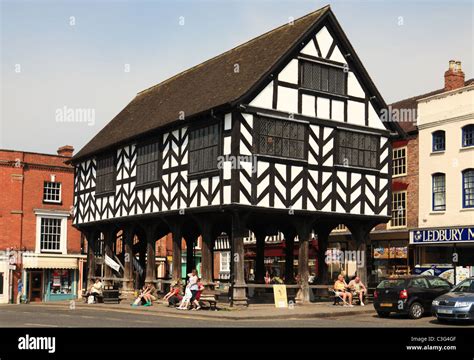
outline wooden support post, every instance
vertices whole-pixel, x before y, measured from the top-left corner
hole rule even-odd
[[[113,260],[115,261],[112,248],[113,248],[113,243],[116,239],[115,235],[116,233],[114,229],[112,228],[108,228],[103,231],[104,235],[104,267],[105,265],[104,272],[104,277],[108,279],[112,278],[113,274],[113,272],[112,268],[105,263],[105,256],[107,256]],[[106,280],[103,282],[107,285],[112,285],[112,280]]]
[[[367,245],[370,240],[369,234],[374,225],[370,223],[359,223],[349,227],[353,239],[355,244],[356,254],[355,253],[356,258],[357,270],[357,274],[360,278],[364,285],[368,286],[367,281],[368,281],[367,266]]]
[[[330,281],[329,277],[328,268],[326,261],[326,254],[328,246],[329,236],[330,232],[332,231],[332,227],[318,227],[316,230],[318,241],[318,270],[317,283],[323,285],[328,285]]]
[[[192,270],[195,269],[194,248],[194,244],[197,239],[194,238],[194,236],[189,236],[185,239],[186,241],[186,280],[187,278],[187,274],[191,273]]]
[[[201,220],[200,223],[202,234],[202,244],[201,251],[202,255],[201,270],[201,280],[204,286],[209,289],[213,289],[214,285],[213,280],[213,245],[214,241],[213,237],[212,224],[210,221]]]
[[[129,292],[133,292],[134,288],[133,273],[133,231],[132,227],[125,227],[123,230],[123,235],[124,257],[124,273],[123,278],[124,278],[122,287],[122,291]]]
[[[246,306],[248,305],[246,293],[246,286],[244,268],[244,230],[240,213],[235,212],[232,216],[232,250],[231,254],[232,258],[232,274],[231,278],[233,278],[232,291],[232,306]]]
[[[285,284],[294,284],[294,246],[295,232],[292,230],[287,230],[284,232],[285,244]]]
[[[301,286],[300,290],[296,298],[301,302],[306,303],[310,301],[309,288],[309,242],[311,234],[311,225],[307,221],[303,221],[302,223],[297,226],[297,230],[299,238],[299,246],[298,267],[298,271],[299,283]]]
[[[182,272],[181,268],[182,254],[182,231],[180,225],[172,226],[172,234],[173,248],[172,267],[172,281],[175,283],[182,283]]]
[[[266,234],[263,232],[259,231],[255,233],[256,239],[256,267],[255,282],[260,284],[264,284],[265,271],[264,254]]]
[[[146,231],[146,274],[145,283],[149,284],[149,283],[153,284],[156,279],[156,248],[155,229],[153,225],[148,225]]]
[[[94,284],[96,263],[95,258],[95,249],[97,242],[97,238],[98,234],[96,230],[91,230],[83,232],[87,240],[88,249],[87,254],[87,289],[90,289],[93,284]]]

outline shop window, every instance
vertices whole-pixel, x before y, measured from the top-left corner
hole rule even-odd
[[[358,133],[350,131],[346,131],[340,130],[337,135],[337,146],[338,150],[337,163],[341,165],[368,168],[377,168],[378,163],[377,158],[377,152],[379,141],[378,137],[374,135]]]
[[[407,171],[407,156],[406,158],[407,148],[405,147],[401,147],[403,148],[399,148],[393,149],[393,162],[392,160],[393,168],[393,176],[401,176],[406,175]]]
[[[305,146],[307,135],[307,124],[283,120],[259,117],[261,118],[256,118],[255,125],[255,135],[254,142],[255,152],[262,155],[266,155],[303,160],[306,159]]]
[[[474,208],[474,169],[468,169],[464,171],[463,170],[462,176],[463,182],[462,180],[463,186],[463,208]]]
[[[474,124],[469,124],[471,125],[464,126],[462,129],[462,146],[465,147],[474,146]]]
[[[158,181],[159,171],[159,158],[160,154],[159,147],[159,142],[158,141],[151,143],[143,144],[137,147],[137,170],[136,177],[137,185],[144,185],[152,183]]]
[[[72,294],[72,272],[69,270],[61,270],[57,269],[51,271],[51,275],[49,287],[50,289],[50,294],[54,295],[65,294]]]
[[[441,130],[432,133],[432,151],[435,152],[440,151],[444,151],[445,149],[445,131]]]
[[[446,210],[446,193],[445,174],[442,173],[432,174],[432,207],[433,211],[442,211]]]
[[[56,252],[61,250],[61,219],[55,218],[48,218],[42,217],[41,220],[40,246],[40,250],[46,252],[52,251]]]
[[[345,95],[345,76],[343,68],[335,67],[307,61],[301,61],[300,65],[301,69],[301,86],[308,89],[327,92],[334,94]]]
[[[52,203],[60,203],[61,201],[61,183],[57,182],[44,181],[43,201],[45,202]]]
[[[113,154],[112,154],[97,159],[96,184],[96,193],[97,195],[110,193],[115,191],[115,158]]]
[[[392,216],[390,222],[390,227],[406,227],[406,198],[407,194],[406,190],[401,192],[392,192]]]
[[[192,174],[210,171],[217,169],[217,160],[219,153],[219,138],[220,134],[219,129],[219,124],[212,124],[212,125],[201,127],[190,131],[189,136],[189,173]]]

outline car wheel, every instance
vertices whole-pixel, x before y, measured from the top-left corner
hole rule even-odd
[[[378,316],[381,318],[386,318],[388,317],[390,313],[389,312],[381,311],[377,311]]]
[[[410,305],[408,313],[411,319],[419,319],[423,316],[424,312],[424,308],[422,304],[418,302],[414,302]]]

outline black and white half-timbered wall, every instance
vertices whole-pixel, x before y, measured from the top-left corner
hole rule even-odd
[[[319,281],[326,282],[325,250],[329,233],[339,224],[345,224],[352,232],[355,250],[364,252],[370,230],[376,225],[388,221],[390,212],[391,154],[389,138],[400,131],[398,125],[382,119],[386,106],[331,10],[328,6],[269,32],[140,93],[73,158],[75,169],[75,225],[86,235],[89,246],[89,278],[93,278],[98,244],[102,243],[105,254],[123,260],[124,269],[119,275],[107,266],[106,281],[120,276],[124,290],[132,289],[136,254],[146,258],[144,277],[147,282],[155,281],[155,241],[170,231],[173,235],[173,280],[181,279],[181,238],[186,241],[188,252],[188,270],[193,267],[192,244],[202,235],[202,260],[201,277],[206,285],[212,287],[212,258],[216,238],[225,232],[231,240],[231,277],[234,304],[246,303],[243,238],[252,230],[257,239],[256,282],[264,282],[264,237],[280,232],[284,235],[287,252],[286,282],[300,281],[300,300],[308,300],[308,241],[315,235],[319,242]],[[299,243],[298,274],[293,273],[293,249],[295,238]],[[367,270],[364,262],[357,272],[364,278]],[[117,233],[124,246],[116,246]]]

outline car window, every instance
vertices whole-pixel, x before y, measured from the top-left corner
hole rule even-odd
[[[447,281],[437,277],[433,278],[428,279],[428,281],[433,288],[449,288],[451,287],[449,283]]]
[[[468,279],[466,279],[458,285],[451,291],[456,292],[461,292],[474,293],[474,280]]]
[[[409,287],[424,288],[429,288],[428,284],[425,278],[416,278],[411,280]]]
[[[379,289],[385,289],[402,287],[404,285],[405,281],[404,279],[386,279],[388,280],[384,280],[376,287]]]

